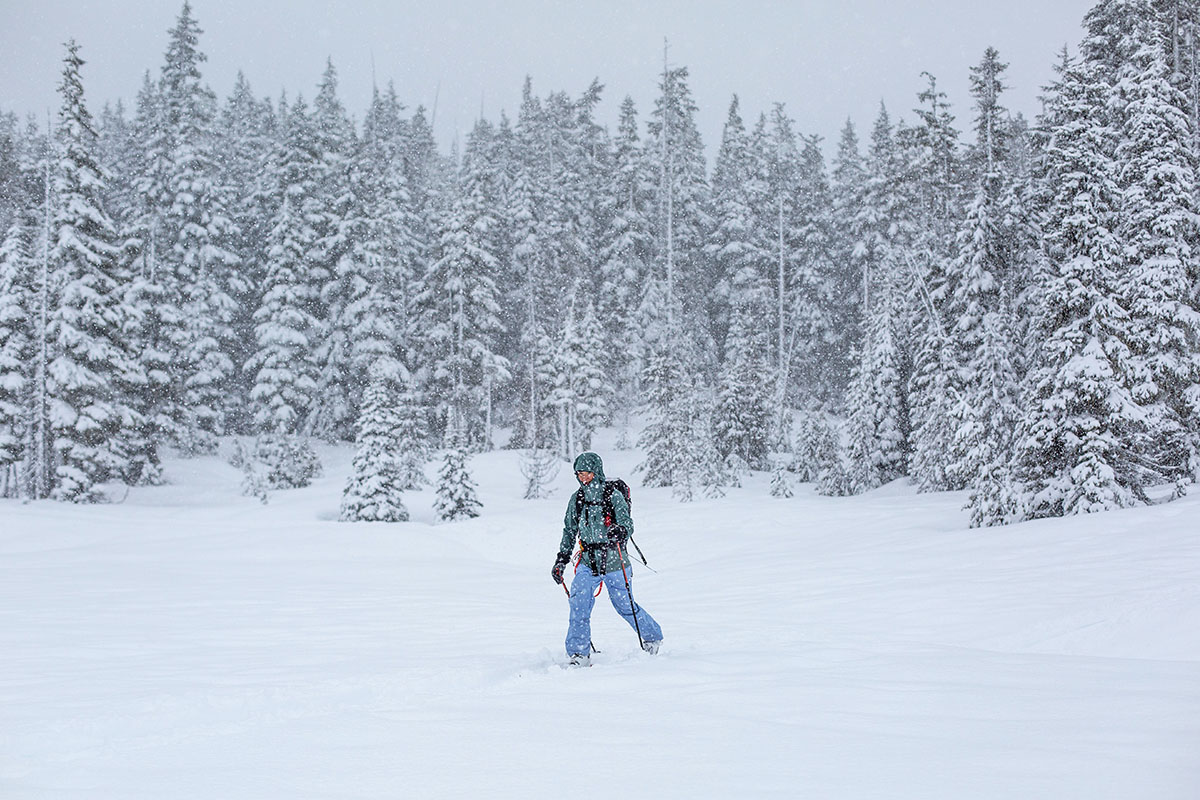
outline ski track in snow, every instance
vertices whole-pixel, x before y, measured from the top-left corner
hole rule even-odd
[[[769,498],[764,474],[724,498],[679,505],[667,490],[638,487],[635,454],[602,449],[608,474],[632,479],[637,539],[656,571],[635,568],[634,596],[664,625],[662,653],[647,656],[603,595],[595,601],[592,668],[565,668],[566,597],[548,578],[573,480],[564,466],[551,500],[523,501],[516,454],[499,452],[471,459],[485,514],[474,521],[434,525],[431,490],[407,494],[412,524],[347,524],[335,522],[350,450],[327,447],[325,476],[307,489],[274,492],[267,507],[237,494],[241,474],[217,458],[168,462],[169,486],[133,490],[122,505],[88,507],[0,501],[0,798],[550,798],[585,789],[631,797],[1042,798],[1195,800],[1200,792],[1200,501],[986,530],[968,530],[961,494],[919,495],[900,482],[859,498],[821,498],[804,485],[788,501]]]

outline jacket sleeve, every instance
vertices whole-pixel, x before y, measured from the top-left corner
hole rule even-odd
[[[622,493],[618,491],[614,491],[611,497],[611,503],[614,516],[614,525],[622,527],[625,531],[626,538],[633,535],[634,529],[632,520],[628,504]]]
[[[575,515],[575,496],[574,492],[570,497],[564,519],[562,538],[560,542],[559,551],[560,555],[570,556],[574,549],[575,545],[575,541],[578,535],[578,525]]]

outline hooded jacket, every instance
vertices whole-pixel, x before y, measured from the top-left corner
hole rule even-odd
[[[609,544],[608,536],[610,529],[604,521],[603,495],[605,479],[602,461],[598,453],[586,452],[577,457],[574,463],[574,472],[586,471],[594,473],[594,477],[589,484],[583,485],[584,501],[582,513],[576,522],[576,494],[571,494],[566,511],[559,553],[569,558],[574,549],[577,537],[583,546],[583,561],[596,576],[619,570],[624,566],[629,567],[628,555]],[[621,526],[629,537],[633,534],[633,525],[627,502],[621,492],[615,490],[609,498],[614,514],[614,526]]]

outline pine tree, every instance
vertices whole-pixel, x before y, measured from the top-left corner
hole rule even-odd
[[[1153,430],[1144,457],[1165,480],[1200,474],[1200,314],[1195,288],[1200,285],[1200,260],[1193,249],[1198,241],[1196,188],[1197,168],[1183,94],[1171,84],[1171,73],[1146,4],[1134,30],[1141,44],[1131,61],[1123,66],[1118,91],[1123,102],[1121,140],[1116,149],[1117,180],[1123,194],[1117,235],[1125,246],[1126,262],[1119,290],[1123,305],[1131,316],[1125,336],[1132,354],[1127,379],[1135,401],[1141,406]]]
[[[426,485],[425,467],[430,457],[430,446],[427,430],[426,408],[415,380],[411,374],[403,382],[396,401],[397,417],[395,433],[400,470],[401,487],[405,490],[414,490]]]
[[[694,466],[686,462],[689,431],[686,417],[681,411],[681,405],[691,388],[680,354],[670,346],[651,355],[642,377],[645,390],[645,415],[649,418],[637,444],[645,451],[645,459],[638,467],[644,485],[648,487],[674,486],[685,478],[684,473]]]
[[[130,205],[123,210],[122,251],[125,269],[130,275],[125,301],[136,311],[128,335],[147,380],[136,394],[135,407],[146,421],[141,444],[133,457],[143,465],[144,483],[160,482],[159,446],[186,438],[186,411],[183,394],[178,342],[182,341],[185,323],[180,294],[169,263],[171,246],[166,219],[170,204],[168,191],[172,146],[160,89],[147,72],[139,93],[132,137],[140,146],[129,152],[126,163],[131,173]]]
[[[732,325],[726,340],[726,355],[719,373],[716,405],[713,423],[716,448],[722,459],[735,456],[752,469],[766,469],[773,419],[771,390],[762,377],[769,373],[766,341],[755,329],[762,317],[752,315],[746,307],[735,309]]]
[[[679,322],[691,333],[698,352],[711,354],[715,350],[708,341],[710,336],[707,318],[707,299],[711,297],[716,277],[704,266],[704,231],[710,226],[706,211],[707,190],[702,140],[695,122],[696,107],[687,83],[687,67],[670,68],[665,65],[659,85],[660,93],[651,116],[645,148],[649,169],[654,177],[655,231],[655,278],[663,284],[667,326],[674,327],[677,302],[682,318]]]
[[[640,382],[640,373],[646,357],[645,336],[640,327],[637,313],[653,262],[653,236],[650,216],[652,199],[649,192],[644,157],[638,136],[636,112],[632,99],[626,97],[621,106],[618,133],[613,143],[611,178],[605,192],[605,200],[609,203],[599,253],[601,279],[597,300],[597,314],[604,341],[624,343],[621,348],[607,347],[603,359],[604,370],[614,388],[616,404],[625,407],[614,409],[625,418],[631,410]]]
[[[1012,263],[1011,230],[1006,230],[1005,202],[1012,180],[1004,164],[1009,135],[999,97],[1003,90],[1002,75],[1007,65],[1000,62],[996,51],[988,47],[979,66],[972,69],[972,91],[976,98],[976,143],[973,151],[979,178],[960,233],[958,254],[953,265],[950,309],[956,320],[952,334],[958,353],[962,382],[957,405],[953,410],[957,426],[947,470],[952,484],[968,485],[975,481],[993,461],[1009,462],[1008,440],[1015,422],[1019,378],[1013,362],[1014,345],[1011,339],[1011,303],[1007,287],[1012,285],[1016,266]]]
[[[115,227],[102,204],[105,172],[95,159],[95,133],[83,97],[78,46],[69,41],[60,90],[63,99],[58,128],[59,155],[54,188],[57,206],[53,221],[53,247],[49,256],[57,294],[47,332],[54,349],[49,367],[56,460],[54,497],[71,502],[93,502],[103,498],[97,483],[122,476],[131,430],[142,422],[128,401],[133,389],[144,380],[122,334],[129,316],[117,281],[118,259]]]
[[[705,386],[701,377],[696,374],[687,384],[684,391],[677,399],[676,405],[685,433],[682,441],[681,462],[675,474],[675,479],[672,485],[672,495],[682,502],[690,502],[695,499],[695,492],[699,487],[707,497],[716,498],[724,496],[724,488],[729,482],[725,474],[724,463],[717,452],[714,442],[711,425],[713,403],[710,390]],[[703,470],[693,469],[694,465],[706,465]]]
[[[312,249],[308,255],[312,282],[320,287],[319,301],[313,306],[313,316],[320,324],[315,353],[318,365],[316,400],[305,423],[306,430],[318,437],[334,440],[348,437],[363,376],[362,363],[354,376],[352,329],[362,318],[348,310],[361,300],[362,274],[374,257],[381,243],[369,240],[358,221],[372,213],[362,207],[363,193],[350,183],[354,170],[355,131],[338,96],[337,72],[331,61],[327,61],[311,115],[314,155],[311,165],[312,191],[304,214],[313,231]]]
[[[719,334],[718,340],[728,349],[725,338],[739,309],[744,315],[748,306],[757,306],[756,311],[767,311],[762,276],[764,256],[757,240],[755,212],[753,205],[754,162],[750,147],[750,140],[741,117],[739,101],[736,94],[731,102],[712,178],[711,209],[711,227],[706,236],[705,253],[710,269],[714,271],[717,286],[715,326]]]
[[[276,157],[277,191],[281,199],[266,248],[269,265],[261,307],[254,313],[257,350],[246,367],[256,375],[251,395],[255,428],[262,433],[292,434],[301,432],[315,399],[317,371],[314,340],[319,334],[319,324],[311,312],[318,299],[318,289],[312,279],[310,256],[315,235],[304,214],[312,192],[311,164],[315,149],[303,101],[298,99],[286,115],[281,140]]]
[[[905,259],[912,286],[910,302],[914,307],[913,364],[909,390],[912,422],[910,473],[920,491],[942,491],[961,488],[949,471],[956,425],[952,412],[961,393],[958,353],[952,338],[953,315],[955,237],[962,220],[961,204],[963,169],[959,152],[959,136],[944,93],[939,90],[935,77],[926,73],[927,86],[918,96],[921,105],[915,110],[921,122],[911,130],[911,174],[918,211],[917,233]]]
[[[757,214],[756,228],[765,265],[769,264],[769,272],[763,271],[771,292],[771,315],[774,332],[774,403],[776,417],[772,434],[773,444],[780,448],[791,438],[787,430],[789,394],[793,381],[794,350],[798,335],[796,308],[791,301],[799,251],[795,237],[798,216],[797,205],[801,158],[793,122],[779,103],[772,110],[769,130],[763,118],[754,132],[758,195],[753,199]]]
[[[798,426],[794,468],[797,479],[803,482],[820,482],[831,467],[837,464],[839,455],[834,431],[823,413],[818,410],[810,410],[802,415]]]
[[[25,457],[25,444],[30,420],[25,402],[32,378],[30,367],[33,356],[33,342],[29,334],[32,327],[33,280],[32,267],[28,252],[27,231],[18,219],[9,227],[0,246],[0,497],[17,497],[21,487],[20,466]]]
[[[911,444],[911,427],[908,389],[911,373],[910,308],[906,291],[907,248],[912,244],[914,223],[902,179],[902,162],[888,113],[882,107],[873,129],[862,202],[853,227],[857,237],[854,253],[862,272],[864,332],[847,393],[847,486],[853,493],[869,490],[907,473]]]
[[[555,378],[547,401],[558,410],[559,451],[565,458],[590,448],[591,437],[606,416],[608,400],[604,375],[596,356],[607,344],[598,338],[599,327],[591,300],[585,303],[583,317],[576,322],[574,308],[570,308],[556,352],[553,366]]]
[[[823,403],[843,394],[849,372],[849,353],[837,334],[838,314],[842,301],[838,293],[844,282],[835,265],[834,252],[833,200],[818,137],[803,137],[797,176],[795,217],[791,236],[796,243],[794,250],[795,266],[788,289],[793,321],[791,338],[796,344],[792,346],[797,393]]]
[[[229,397],[234,368],[232,358],[234,302],[229,293],[238,265],[236,245],[237,230],[230,214],[231,192],[219,182],[218,141],[215,133],[216,99],[211,90],[201,84],[200,66],[207,58],[197,47],[201,31],[186,1],[169,40],[160,81],[161,119],[170,145],[164,198],[165,249],[162,255],[171,279],[167,290],[178,298],[181,327],[172,332],[172,364],[185,414],[182,446],[185,452],[212,452],[216,436],[224,433],[224,398]]]
[[[392,400],[393,393],[386,376],[387,367],[375,369],[364,395],[356,432],[356,450],[353,462],[353,472],[344,491],[340,516],[341,521],[376,521],[389,522],[408,521],[409,515],[402,498],[405,480],[398,456],[399,450],[396,435],[401,423],[400,415]]]
[[[325,366],[328,391],[322,394],[324,410],[313,429],[340,438],[349,415],[355,414],[370,366],[382,359],[392,371],[400,370],[410,343],[408,318],[414,272],[419,259],[419,246],[413,232],[416,227],[401,156],[401,107],[393,92],[385,96],[376,92],[362,141],[351,162],[350,186],[353,196],[343,228],[348,244],[336,266],[335,282],[326,287],[330,317],[327,355],[340,354]]]
[[[465,438],[457,421],[452,418],[450,425],[449,441],[440,471],[434,507],[440,518],[447,521],[478,517],[481,503],[478,499],[476,486],[468,471]]]
[[[464,446],[490,446],[490,416],[493,393],[509,379],[509,361],[497,352],[496,341],[502,327],[494,272],[498,266],[491,235],[496,228],[495,206],[483,153],[473,149],[473,154],[464,162],[461,191],[444,223],[439,245],[439,257],[425,276],[416,301],[418,318],[423,331],[435,391],[443,400],[438,414],[445,420],[452,409],[464,427]],[[473,139],[479,147],[491,131],[483,122],[473,131]]]
[[[234,304],[233,315],[229,323],[232,333],[229,354],[235,368],[230,395],[224,404],[226,429],[232,432],[248,433],[253,427],[249,398],[255,376],[244,367],[256,350],[253,313],[260,307],[268,270],[267,251],[262,245],[269,237],[273,214],[274,176],[269,164],[273,145],[278,133],[275,111],[270,101],[257,99],[245,77],[239,72],[232,92],[222,109],[218,128],[221,151],[219,185],[229,187],[231,202],[230,212],[238,224],[231,246],[239,265],[238,271],[229,274],[228,293]]]
[[[866,290],[863,273],[855,253],[856,245],[860,238],[856,216],[865,195],[866,172],[860,152],[857,131],[852,122],[848,120],[842,130],[833,164],[830,189],[832,208],[832,251],[837,279],[836,296],[840,298],[840,307],[836,327],[840,340],[838,346],[847,365],[847,375],[853,367],[853,352],[856,342],[861,341],[863,322],[863,297]],[[844,404],[844,400],[832,404],[834,411]]]

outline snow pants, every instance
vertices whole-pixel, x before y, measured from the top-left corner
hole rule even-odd
[[[590,617],[595,601],[595,592],[598,585],[603,582],[613,607],[631,626],[635,627],[634,611],[622,571],[617,570],[598,577],[584,564],[580,562],[570,588],[570,619],[565,643],[567,654],[588,654],[590,650],[591,635],[590,630]],[[660,641],[663,637],[660,626],[639,604],[636,608],[636,627],[640,630],[642,641]]]

